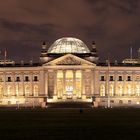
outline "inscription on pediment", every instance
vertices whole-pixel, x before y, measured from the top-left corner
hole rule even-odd
[[[82,62],[75,59],[71,57],[67,57],[67,58],[56,63],[58,65],[81,65],[82,63]]]

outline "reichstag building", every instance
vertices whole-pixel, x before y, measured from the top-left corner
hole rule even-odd
[[[95,42],[92,43],[92,47],[89,48],[84,42],[78,39],[70,37],[64,37],[57,40],[49,47],[43,41],[39,64],[31,61],[29,63],[25,63],[22,60],[21,63],[15,63],[14,61],[4,60],[0,60],[0,106],[12,106],[16,105],[25,106],[44,106],[48,102],[65,102],[69,101],[80,102],[92,102],[94,107],[102,106],[106,106],[110,107],[117,106],[140,106],[140,48],[138,51],[138,59],[126,59],[119,63],[116,60],[114,63],[110,63],[108,59],[105,63],[100,62]]]

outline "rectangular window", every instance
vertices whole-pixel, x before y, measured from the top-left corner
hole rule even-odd
[[[127,81],[131,81],[131,76],[127,76]]]
[[[10,82],[11,82],[11,77],[8,77],[7,81]]]
[[[131,100],[128,100],[128,104],[131,104]]]
[[[36,76],[34,76],[34,81],[38,81],[38,77]]]
[[[114,103],[114,100],[110,100],[111,103]]]
[[[29,77],[27,76],[25,76],[25,81],[28,82],[29,81]]]
[[[0,78],[0,82],[3,82],[3,78],[1,76]]]
[[[16,82],[19,82],[20,81],[20,77],[16,77]]]
[[[123,101],[121,100],[118,101],[120,102],[118,103],[123,104]]]
[[[8,101],[8,105],[11,105],[11,101]]]
[[[122,76],[119,76],[119,80],[118,78],[119,81],[123,81]]]
[[[105,77],[103,76],[101,76],[100,79],[100,81],[105,81]]]
[[[110,81],[114,81],[113,76],[110,76]]]

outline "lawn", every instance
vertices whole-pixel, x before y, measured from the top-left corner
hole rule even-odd
[[[107,140],[129,140],[129,139],[133,140],[140,139],[140,109],[133,109],[135,108],[125,109],[122,108],[118,109],[83,109],[83,113],[80,113],[79,109],[59,109],[49,108],[47,109],[21,109],[17,110],[13,109],[0,109],[0,140],[8,139],[12,139],[27,140],[27,139],[34,140],[54,140],[59,139],[70,140],[77,139],[92,140],[92,139],[96,140],[100,139]]]

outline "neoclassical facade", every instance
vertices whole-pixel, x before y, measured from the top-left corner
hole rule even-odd
[[[48,102],[78,101],[83,102],[91,102],[95,106],[135,106],[140,106],[140,62],[139,64],[140,58],[137,59],[138,63],[118,63],[116,60],[113,64],[108,62],[104,63],[99,62],[98,54],[96,48],[95,42],[92,43],[92,47],[90,50],[85,43],[78,39],[69,37],[65,37],[55,41],[49,48],[44,42],[42,46],[42,49],[39,63],[33,63],[32,61],[28,64],[23,62],[23,61],[19,64],[13,62],[11,63],[7,61],[1,62],[0,67],[0,106],[13,106],[17,105],[24,106],[41,106]]]

